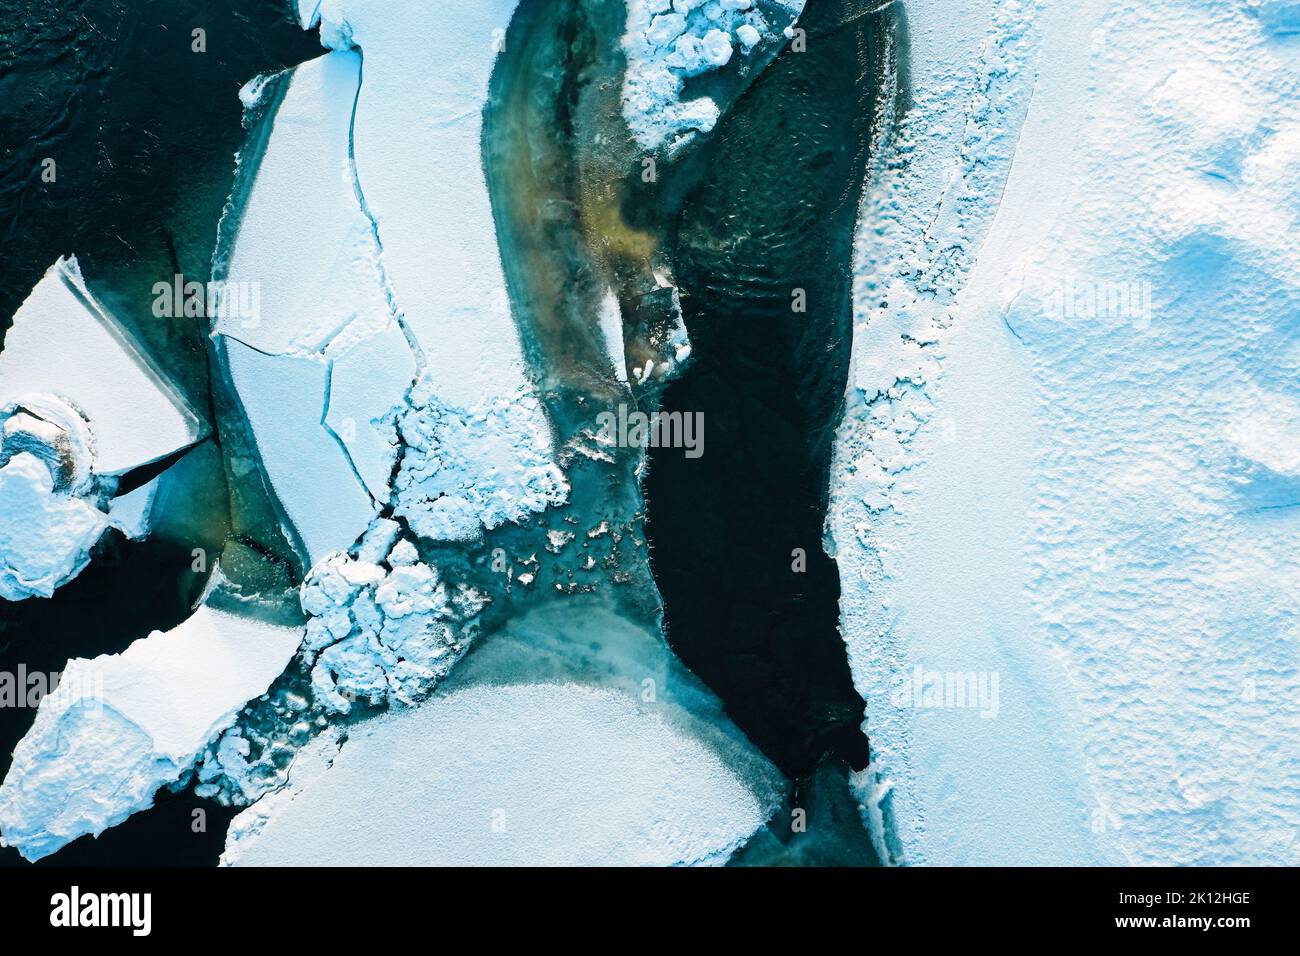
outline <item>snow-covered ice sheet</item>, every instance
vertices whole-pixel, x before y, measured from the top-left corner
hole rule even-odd
[[[874,764],[858,781],[887,857],[908,863],[1296,863],[1300,806],[1296,510],[1297,383],[1300,262],[1289,238],[1300,213],[1298,55],[1270,5],[1186,1],[972,4],[958,17],[950,4],[910,2],[916,108],[901,130],[908,166],[884,164],[858,236],[854,378],[839,444],[830,528],[843,580],[842,618],[856,682],[866,698]]]
[[[204,605],[178,627],[138,640],[120,654],[68,661],[57,691],[42,698],[34,724],[15,749],[12,763],[0,790],[0,843],[17,848],[29,860],[42,859],[83,834],[97,835],[152,804],[155,792],[180,780],[209,741],[229,725],[245,702],[262,693],[284,668],[300,644],[302,630],[265,624]]]
[[[293,770],[290,786],[250,807],[232,822],[223,862],[233,865],[660,865],[721,862],[766,820],[763,800],[712,749],[620,692],[574,684],[556,683],[474,687],[431,700],[416,710],[401,710],[354,728],[340,750],[336,741],[325,737]]]

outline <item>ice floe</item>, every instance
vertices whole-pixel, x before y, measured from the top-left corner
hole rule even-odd
[[[337,740],[323,737],[290,773],[290,785],[247,809],[232,823],[223,860],[228,865],[665,865],[721,862],[766,820],[764,799],[707,745],[622,693],[572,683],[472,687],[355,727],[340,750]],[[376,779],[389,780],[394,785],[374,788]]]
[[[147,533],[147,502],[137,495],[129,501],[111,502],[122,474],[157,461],[200,441],[207,428],[85,286],[75,257],[56,261],[17,312],[0,355],[0,599],[17,600],[35,596],[48,597],[88,565],[92,549],[109,527],[115,525],[134,538]]]
[[[302,629],[268,625],[204,605],[172,631],[151,633],[119,654],[69,661],[57,690],[42,699],[32,727],[15,748],[12,764],[0,789],[0,841],[33,861],[45,857],[81,835],[97,835],[151,804],[159,788],[179,783],[208,742],[230,724],[246,701],[262,693],[290,660],[301,640]]]

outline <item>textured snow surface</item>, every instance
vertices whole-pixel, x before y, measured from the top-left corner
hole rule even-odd
[[[1289,239],[1300,213],[1300,56],[1275,5],[1094,0],[1086,3],[910,4],[917,106],[902,128],[908,167],[886,162],[865,211],[857,251],[855,375],[839,443],[831,529],[844,585],[842,616],[856,682],[867,698],[874,765],[857,780],[889,858],[907,863],[1297,863],[1300,814],[1297,509],[1299,256]],[[995,709],[939,689],[950,674],[998,684]]]
[[[764,806],[747,785],[711,749],[621,693],[572,683],[477,687],[433,699],[416,710],[399,711],[355,727],[339,750],[336,740],[324,739],[293,768],[291,786],[262,800],[234,819],[223,861],[235,865],[659,865],[720,862],[764,822]]]
[[[763,36],[774,36],[788,28],[804,7],[804,0],[778,0],[772,5],[777,22],[770,23],[751,0],[628,0],[627,33],[622,40],[627,62],[622,98],[624,118],[640,147],[651,150],[667,144],[678,145],[680,140],[696,132],[709,132],[721,114],[717,103],[707,95],[683,100],[684,81],[727,65],[736,51],[746,56]]]
[[[177,628],[138,640],[120,654],[68,661],[58,691],[42,699],[34,724],[15,749],[12,763],[0,790],[0,839],[32,861],[48,855],[81,835],[96,834],[151,806],[157,789],[178,782],[205,745],[233,721],[238,710],[250,699],[264,692],[293,656],[303,635],[300,629],[271,626],[203,606]]]

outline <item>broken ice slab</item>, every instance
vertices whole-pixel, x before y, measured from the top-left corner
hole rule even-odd
[[[91,437],[90,448],[76,450],[88,454],[95,475],[114,476],[163,458],[200,440],[207,428],[116,321],[87,290],[75,257],[56,261],[17,311],[0,353],[0,410],[20,405],[32,396],[51,396],[75,410],[86,420]]]
[[[228,247],[218,254],[219,271],[226,288],[258,288],[257,310],[229,309],[218,316],[213,330],[267,354],[318,354],[344,331],[352,341],[385,328],[390,319],[373,227],[360,202],[350,157],[352,114],[360,81],[361,57],[354,51],[332,53],[294,68],[279,81],[287,86],[273,116],[265,147],[259,152],[241,208],[236,209],[238,229]]]
[[[360,55],[342,50],[298,66],[286,75],[283,97],[269,120],[271,130],[251,172],[252,184],[237,215],[238,228],[219,254],[227,282],[257,282],[262,290],[259,315],[222,315],[215,324],[222,356],[239,397],[271,488],[310,565],[353,544],[388,497],[388,486],[397,452],[395,430],[383,418],[401,402],[415,375],[417,359],[388,303],[375,233],[357,188],[350,154],[352,113],[360,80]]]
[[[14,750],[13,761],[0,789],[0,844],[16,847],[28,860],[39,860],[84,834],[96,835],[150,806],[159,788],[177,783],[209,742],[231,724],[242,705],[265,690],[290,661],[300,642],[302,629],[274,626],[204,605],[176,628],[136,641],[120,654],[69,661],[56,690],[42,699],[33,725]]]
[[[365,530],[379,509],[352,466],[339,439],[324,426],[328,366],[323,358],[266,355],[228,338],[223,352],[273,492],[301,542],[308,565],[314,565],[331,553],[347,549]]]
[[[120,475],[164,459],[202,439],[206,427],[121,327],[89,293],[74,258],[56,260],[19,309],[0,353],[0,599],[13,600],[49,596],[88,565],[91,550],[109,526],[118,526],[131,538],[147,534],[149,493],[143,489],[110,506]]]

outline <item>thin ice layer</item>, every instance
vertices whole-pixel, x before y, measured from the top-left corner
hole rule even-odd
[[[288,788],[257,803],[233,821],[223,862],[234,865],[663,865],[720,862],[764,822],[765,808],[750,787],[709,748],[621,693],[572,684],[472,687],[355,727],[340,750],[335,740],[324,740]],[[400,781],[400,786],[374,787],[375,780]]]
[[[157,789],[177,782],[209,741],[231,724],[240,707],[264,691],[286,665],[301,642],[301,629],[272,626],[203,606],[175,629],[136,641],[121,654],[69,661],[56,692],[43,698],[32,727],[15,748],[13,760],[0,791],[0,843],[17,848],[29,861],[45,857],[82,835],[99,833],[151,805]]]

